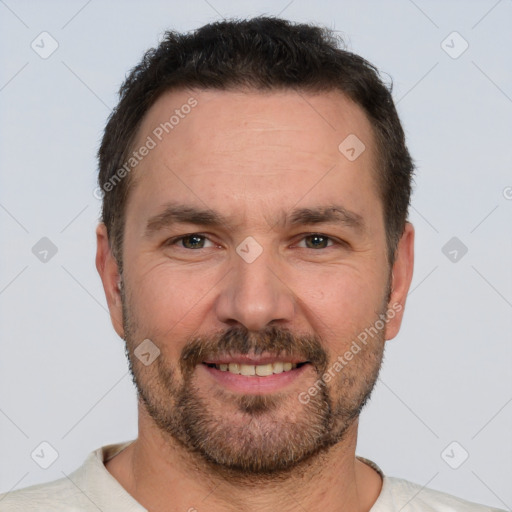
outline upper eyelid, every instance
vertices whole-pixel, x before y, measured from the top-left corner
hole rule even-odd
[[[164,245],[174,245],[178,242],[185,238],[194,236],[198,236],[203,237],[213,243],[217,243],[213,240],[212,240],[208,234],[199,232],[192,232],[181,235],[175,237],[171,237],[164,242]],[[349,243],[339,238],[319,232],[306,232],[295,236],[301,236],[297,241],[302,241],[305,237],[317,235],[327,238],[335,244],[342,245],[349,245]]]
[[[213,243],[215,243],[207,234],[196,232],[185,234],[174,237],[170,237],[164,241],[164,245],[168,245],[172,243],[173,245],[187,237],[198,236],[202,237],[208,240]]]

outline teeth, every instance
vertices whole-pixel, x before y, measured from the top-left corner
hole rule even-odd
[[[228,366],[228,370],[232,373],[236,374],[240,374],[240,370],[239,365],[234,363],[230,363]]]
[[[255,375],[256,371],[256,367],[253,365],[249,365],[241,364],[240,367],[240,373],[241,375],[250,376]]]
[[[298,365],[296,363],[286,362],[277,362],[261,365],[251,365],[231,363],[229,364],[222,364],[216,365],[216,368],[222,371],[229,371],[230,373],[239,374],[246,376],[268,376],[273,374],[277,374],[295,369]]]
[[[254,366],[256,375],[261,376],[265,376],[272,375],[273,373],[273,365],[271,364],[265,364],[267,365],[262,365]]]
[[[284,370],[284,364],[281,362],[277,362],[273,364],[273,373],[278,374],[283,372]]]

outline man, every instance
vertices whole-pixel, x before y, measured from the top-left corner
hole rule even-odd
[[[149,511],[153,512],[242,510],[247,511],[483,511],[492,509],[384,475],[374,462],[355,456],[359,415],[377,380],[385,342],[398,334],[413,270],[414,231],[407,219],[413,166],[391,96],[370,63],[339,48],[331,34],[319,28],[268,18],[210,24],[191,34],[168,33],[158,48],[147,53],[122,86],[120,103],[110,117],[99,153],[103,216],[97,231],[97,263],[115,330],[126,342],[126,351],[139,399],[139,435],[136,441],[98,448],[71,477],[0,496],[0,510]]]

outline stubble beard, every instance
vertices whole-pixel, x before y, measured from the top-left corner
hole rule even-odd
[[[144,337],[137,336],[137,322],[122,289],[123,317],[127,355],[131,374],[139,396],[139,402],[164,436],[176,442],[192,456],[198,458],[212,470],[244,481],[248,478],[285,477],[292,471],[296,474],[314,459],[326,454],[329,449],[341,441],[369,399],[379,374],[384,351],[385,329],[380,331],[328,385],[322,376],[332,364],[318,337],[294,335],[289,331],[271,326],[258,334],[250,333],[243,327],[236,327],[220,333],[188,339],[183,349],[178,366],[167,361],[163,352],[152,364],[145,367],[132,352]],[[261,353],[265,351],[302,355],[311,362],[317,377],[307,385],[315,385],[317,392],[305,403],[301,403],[296,394],[275,393],[271,395],[239,395],[220,389],[202,391],[195,384],[195,367],[209,356],[227,352],[242,354]],[[157,346],[161,346],[160,340],[152,340]],[[384,307],[376,315],[385,313]]]

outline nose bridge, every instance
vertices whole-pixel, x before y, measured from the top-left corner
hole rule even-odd
[[[217,298],[216,311],[219,320],[226,323],[238,322],[251,331],[259,331],[273,321],[291,321],[295,310],[293,294],[284,282],[284,278],[279,275],[279,265],[277,259],[273,257],[270,250],[264,250],[255,260],[248,262],[242,256],[234,255],[231,269]]]

